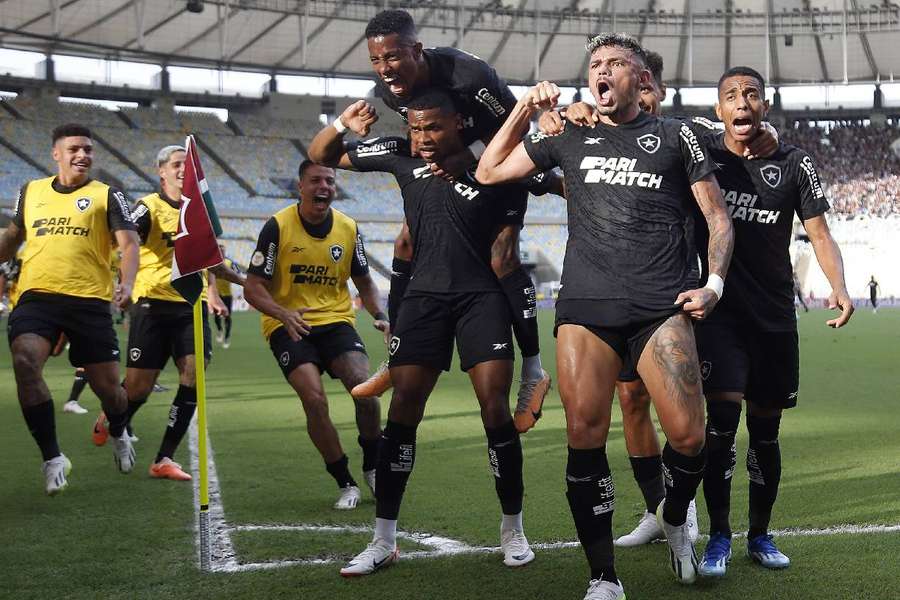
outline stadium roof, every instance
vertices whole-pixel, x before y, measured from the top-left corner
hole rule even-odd
[[[205,0],[203,13],[190,12],[185,0],[0,0],[0,43],[2,47],[47,52],[280,73],[307,73],[370,78],[364,32],[365,22],[385,6],[409,8],[420,28],[420,37],[427,45],[457,46],[487,59],[510,83],[529,83],[538,78],[573,84],[582,80],[587,67],[583,44],[587,34],[611,30],[631,32],[666,59],[666,81],[695,86],[715,82],[726,67],[743,63],[758,68],[775,84],[882,80],[900,76],[900,8],[895,3],[854,0],[512,0],[507,3],[458,0],[411,2],[316,0]]]

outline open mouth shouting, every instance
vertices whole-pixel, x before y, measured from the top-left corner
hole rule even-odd
[[[392,74],[388,75],[382,75],[381,79],[388,88],[390,92],[396,96],[401,97],[406,96],[408,93],[407,87],[402,79],[397,74]]]
[[[599,106],[609,107],[613,105],[614,101],[611,83],[608,78],[599,78],[596,84],[597,92],[597,101]]]
[[[751,118],[747,117],[743,117],[741,118],[735,118],[732,122],[732,128],[735,134],[739,136],[747,136],[753,131],[753,122]]]

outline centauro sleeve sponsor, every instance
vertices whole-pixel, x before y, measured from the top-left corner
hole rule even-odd
[[[680,145],[685,168],[689,182],[692,184],[702,179],[715,171],[717,168],[699,137],[693,129],[685,123],[681,122],[679,126],[679,131]]]
[[[347,148],[348,157],[355,168],[360,171],[377,171],[394,173],[398,165],[398,154],[403,148],[408,147],[406,140],[398,137],[378,137],[349,144]]]
[[[806,220],[820,215],[826,212],[830,207],[825,194],[815,165],[811,157],[805,152],[801,150],[796,150],[796,171],[795,175],[800,195],[796,211],[801,220]]]
[[[136,230],[126,196],[123,192],[114,188],[110,187],[108,192],[107,205],[107,222],[110,231],[114,232],[120,230]]]
[[[272,280],[277,264],[280,233],[278,221],[273,216],[265,224],[260,233],[255,250],[251,257],[248,269],[248,274],[256,275],[268,280]],[[296,210],[295,206],[291,207]]]
[[[24,207],[28,183],[25,183],[20,189],[18,193],[14,209],[14,215],[12,221],[15,225],[21,229],[24,229]]]
[[[356,237],[356,242],[353,255],[353,259],[351,265],[351,275],[354,277],[359,277],[368,274],[369,270],[367,256],[365,250],[362,236],[361,236],[357,226]]]
[[[150,214],[149,209],[143,200],[139,200],[132,214],[133,221],[140,239],[141,244],[146,244],[152,224],[152,220]]]

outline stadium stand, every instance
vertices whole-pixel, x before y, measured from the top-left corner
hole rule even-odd
[[[4,146],[0,144],[0,205],[7,205],[11,206],[23,184],[30,180],[43,177],[46,175],[23,160]]]
[[[297,147],[285,139],[248,136],[241,137],[203,134],[200,138],[211,147],[219,156],[228,161],[229,165],[248,183],[252,186],[258,195],[281,198],[292,195],[295,191],[278,184],[275,180],[285,181],[293,183],[296,179],[298,166],[304,158]]]

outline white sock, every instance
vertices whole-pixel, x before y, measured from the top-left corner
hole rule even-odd
[[[380,518],[376,518],[375,532],[374,537],[384,539],[390,546],[396,546],[396,542],[397,520],[384,519]]]
[[[523,514],[521,511],[515,515],[510,515],[502,514],[501,531],[507,531],[513,529],[523,531]]]
[[[534,380],[541,379],[543,375],[543,371],[540,354],[529,357],[523,357],[521,369],[521,380]]]

